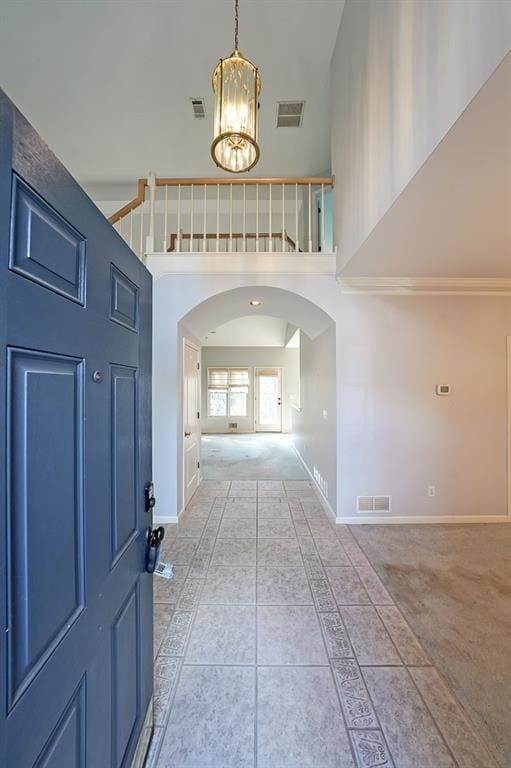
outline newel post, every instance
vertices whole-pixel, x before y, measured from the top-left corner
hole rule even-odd
[[[156,193],[156,175],[152,172],[148,174],[147,180],[147,184],[149,188],[150,195],[149,222],[149,233],[146,238],[146,254],[155,252],[155,215]]]

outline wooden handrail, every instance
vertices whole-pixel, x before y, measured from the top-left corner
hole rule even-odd
[[[265,177],[261,178],[251,177],[236,177],[231,178],[227,177],[177,178],[156,178],[156,186],[190,186],[194,185],[201,186],[232,186],[275,185],[315,185],[335,186],[335,177]]]
[[[179,178],[155,178],[155,186],[258,186],[278,185],[292,186],[296,185],[303,186],[328,186],[333,188],[335,184],[335,177],[267,177],[261,178],[251,177],[243,178],[237,177],[233,178],[225,177]],[[143,203],[145,199],[145,191],[148,184],[147,179],[138,179],[138,195],[107,219],[113,225]]]
[[[138,179],[138,191],[137,196],[108,218],[108,220],[112,225],[116,223],[125,216],[144,202],[145,198],[145,189],[147,185],[147,179]]]
[[[205,234],[206,240],[220,240],[257,239],[273,238],[278,239],[282,239],[282,232],[279,231],[272,234],[266,233],[238,233],[208,233]],[[174,252],[178,237],[177,233],[171,233],[170,238],[170,245],[166,252]],[[285,240],[291,247],[294,252],[296,249],[296,242],[285,232]],[[193,233],[193,240],[204,240],[204,233]],[[180,241],[192,239],[190,233],[181,233]]]

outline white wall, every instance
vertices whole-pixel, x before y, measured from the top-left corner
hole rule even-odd
[[[489,516],[506,514],[506,336],[511,334],[511,299],[505,298],[469,297],[387,297],[360,296],[345,298],[339,327],[341,418],[340,450],[341,488],[338,512],[343,517],[356,517],[356,495],[392,495],[392,515],[414,518],[418,516]],[[435,384],[451,385],[451,396],[444,397],[435,395]],[[428,497],[428,488],[436,486],[436,496]]]
[[[202,402],[201,421],[203,433],[215,433],[228,432],[228,421],[237,421],[239,432],[254,432],[254,367],[282,367],[282,424],[283,432],[290,432],[292,427],[291,410],[291,402],[298,403],[299,381],[299,350],[274,347],[203,347],[202,354]],[[247,418],[208,418],[207,401],[207,367],[248,367],[250,383]]]
[[[178,321],[201,302],[223,292],[249,285],[259,291],[263,285],[284,289],[323,307],[336,325],[335,348],[329,360],[336,361],[337,386],[335,395],[336,413],[329,425],[336,427],[337,479],[331,467],[316,459],[320,473],[335,487],[337,519],[354,520],[355,495],[386,492],[393,496],[393,514],[402,519],[486,517],[506,516],[506,336],[511,335],[511,298],[458,296],[344,296],[332,277],[307,275],[244,275],[210,274],[206,276],[165,274],[165,257],[153,257],[148,266],[158,275],[154,287],[153,416],[153,462],[158,494],[158,516],[175,516],[181,508],[180,472],[181,428],[176,419],[177,383],[181,378]],[[440,398],[433,394],[435,383],[451,383],[452,397]],[[424,496],[430,484],[437,487],[436,497]],[[333,430],[322,437],[332,440]],[[305,393],[303,419],[307,417]],[[326,457],[334,455],[333,447]]]
[[[511,45],[511,4],[499,0],[348,0],[345,6],[331,65],[332,111],[332,170],[336,178],[334,193],[334,231],[339,270],[349,261],[388,209],[510,49]]]
[[[295,446],[335,513],[337,508],[337,432],[336,428],[337,414],[336,361],[336,337],[335,326],[333,325],[312,341],[304,332],[300,332],[300,411],[293,409],[292,431]]]

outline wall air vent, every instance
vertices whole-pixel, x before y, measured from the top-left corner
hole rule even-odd
[[[189,98],[192,105],[193,112],[194,118],[199,119],[205,118],[205,110],[204,99],[200,98]]]
[[[357,496],[356,500],[357,504],[357,513],[389,513],[391,505],[391,497],[386,495],[380,495],[376,496]]]
[[[300,127],[302,123],[305,103],[304,101],[282,101],[277,103],[277,127]]]
[[[229,422],[228,424],[228,428],[233,431],[238,429],[238,423],[236,422]]]

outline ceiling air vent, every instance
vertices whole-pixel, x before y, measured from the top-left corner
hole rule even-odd
[[[302,123],[305,101],[283,101],[277,103],[277,127],[300,127]]]
[[[204,99],[200,98],[191,98],[190,100],[192,105],[193,113],[194,117],[198,119],[205,118],[205,110]]]
[[[357,513],[381,513],[383,512],[390,513],[391,496],[380,495],[376,496],[357,496]]]

